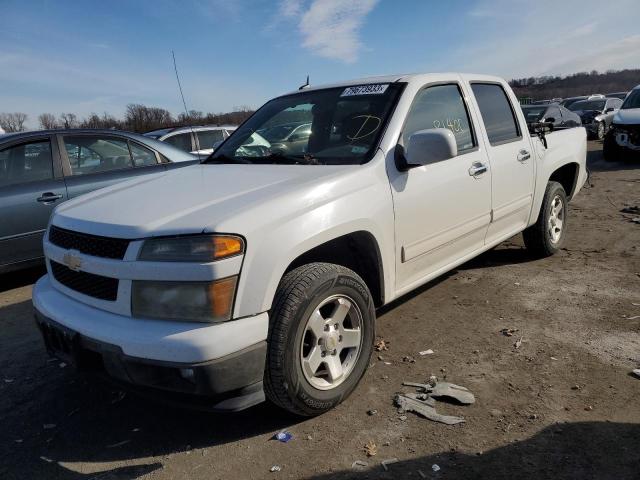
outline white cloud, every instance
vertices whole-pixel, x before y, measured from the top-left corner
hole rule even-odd
[[[308,5],[302,0],[281,0],[279,8],[279,16],[297,21],[299,31],[302,36],[302,46],[318,56],[347,63],[354,63],[358,58],[359,53],[363,46],[359,37],[359,32],[366,17],[377,4],[379,0],[314,0]]]

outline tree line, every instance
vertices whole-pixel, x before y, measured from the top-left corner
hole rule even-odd
[[[509,82],[514,91],[519,98],[529,97],[535,100],[551,99],[593,94],[604,94],[628,91],[640,83],[640,69],[628,69],[624,70],[611,70],[604,72],[593,71],[589,72],[580,72],[565,76],[545,76],[514,79]]]
[[[232,112],[222,113],[205,113],[196,110],[192,110],[175,115],[163,108],[146,106],[141,104],[127,104],[122,120],[106,112],[101,115],[93,113],[81,119],[75,113],[63,113],[57,116],[51,113],[42,113],[37,118],[39,128],[45,130],[53,129],[84,128],[114,129],[132,131],[141,133],[157,129],[193,125],[239,125],[254,112],[247,106],[235,107]],[[27,131],[28,114],[20,112],[0,113],[0,125],[7,133]]]

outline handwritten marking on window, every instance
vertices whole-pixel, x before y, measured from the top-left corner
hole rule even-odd
[[[464,131],[462,124],[462,118],[447,118],[442,120],[433,120],[433,128],[447,128],[456,133],[460,133]]]
[[[354,120],[362,118],[363,121],[356,133],[351,137],[347,135],[347,138],[352,141],[358,140],[366,137],[372,134],[377,130],[381,123],[381,118],[371,115],[360,115],[352,118]]]

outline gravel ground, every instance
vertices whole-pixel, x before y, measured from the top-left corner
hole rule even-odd
[[[607,479],[640,478],[640,381],[629,373],[640,366],[640,227],[619,211],[625,205],[640,205],[640,164],[606,164],[601,160],[601,144],[590,141],[591,188],[585,188],[570,206],[570,230],[566,248],[554,257],[536,261],[528,257],[518,236],[379,312],[378,335],[389,343],[389,351],[377,352],[360,386],[344,404],[317,419],[298,419],[265,404],[238,414],[216,415],[169,408],[119,392],[76,375],[72,367],[48,359],[32,318],[31,285],[42,273],[40,269],[0,276],[0,479],[116,479],[381,478],[434,478]],[[403,390],[402,380],[424,381],[432,374],[467,387],[476,395],[476,404],[467,407],[438,402],[439,412],[464,416],[467,423],[451,426],[430,422],[411,413],[401,416],[391,402],[395,392]],[[293,433],[295,439],[285,444],[269,439],[283,428]],[[367,458],[363,446],[373,441],[378,454]],[[518,330],[511,338],[500,333],[504,327]],[[397,458],[385,472],[381,461]],[[418,351],[433,349],[433,355],[419,356]],[[366,467],[351,466],[356,459],[367,463]],[[269,473],[273,464],[282,467],[280,472]],[[403,361],[404,356],[414,357],[415,363]]]

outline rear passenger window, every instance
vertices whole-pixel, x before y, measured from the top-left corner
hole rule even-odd
[[[46,140],[22,144],[4,149],[0,151],[0,187],[24,183],[41,180],[48,180],[53,178],[53,166],[50,141]]]
[[[485,126],[490,143],[494,145],[507,142],[521,137],[520,133],[514,112],[504,90],[500,85],[494,84],[473,83],[471,86],[477,101]]]
[[[196,134],[199,144],[199,149],[202,150],[208,149],[212,149],[214,144],[223,140],[224,140],[223,130],[209,130],[205,131],[197,131]]]
[[[137,144],[130,142],[131,153],[133,158],[134,164],[136,167],[153,165],[157,164],[155,153],[147,148]]]
[[[183,134],[179,134],[171,136],[165,139],[164,142],[168,143],[172,145],[177,148],[186,152],[192,152],[191,133],[185,133]]]
[[[423,89],[417,94],[407,118],[402,136],[403,144],[408,145],[409,137],[414,133],[421,130],[439,128],[446,128],[451,130],[455,137],[459,154],[474,148],[476,144],[467,110],[458,85],[438,85]]]
[[[64,142],[73,175],[82,175],[126,168],[130,168],[133,166],[127,141],[109,137],[81,136],[64,136]]]

